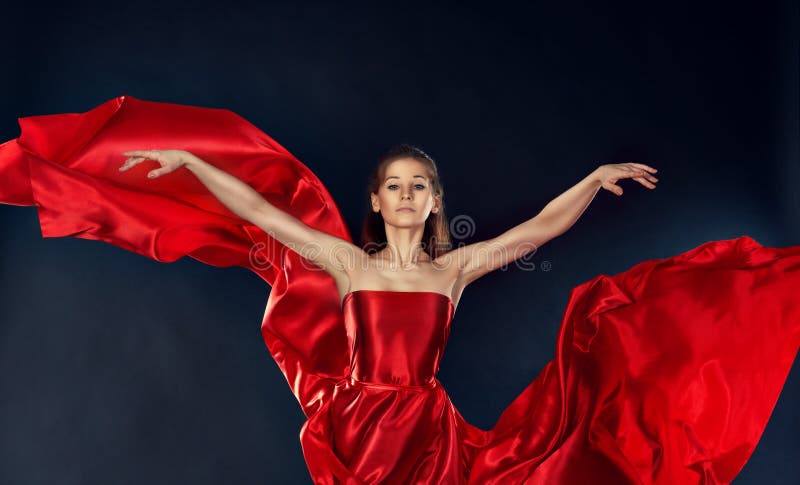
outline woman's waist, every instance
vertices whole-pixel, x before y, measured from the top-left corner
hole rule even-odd
[[[337,386],[342,385],[358,386],[370,388],[389,390],[426,391],[437,387],[440,384],[434,375],[424,379],[415,379],[391,377],[375,378],[354,373],[346,376],[337,383]]]

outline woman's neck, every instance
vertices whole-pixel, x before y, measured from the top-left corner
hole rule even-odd
[[[398,245],[388,242],[386,247],[377,254],[380,258],[392,265],[397,265],[403,268],[415,267],[417,263],[429,261],[430,257],[423,250],[420,243],[404,245]]]
[[[428,254],[424,252],[421,243],[424,230],[424,226],[412,227],[404,227],[400,228],[388,225],[386,227],[387,245],[379,254],[391,264],[395,264],[401,267],[410,267],[418,263],[429,259]]]

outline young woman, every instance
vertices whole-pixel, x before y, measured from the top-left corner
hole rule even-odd
[[[561,325],[554,360],[511,402],[490,431],[465,422],[436,377],[457,304],[466,284],[525,255],[571,228],[601,187],[621,196],[618,180],[632,178],[652,190],[657,182],[654,167],[633,163],[603,165],[544,207],[538,215],[487,241],[451,249],[444,210],[444,194],[436,163],[419,148],[399,144],[379,159],[368,190],[369,213],[363,228],[361,245],[354,244],[329,193],[309,169],[268,136],[230,111],[143,101],[123,95],[85,113],[20,118],[21,136],[0,146],[0,202],[37,206],[43,237],[69,236],[102,240],[162,262],[188,255],[214,266],[240,265],[252,270],[272,286],[262,326],[264,340],[308,418],[299,435],[311,477],[316,484],[729,483],[756,447],[800,345],[800,246],[768,248],[747,237],[707,243],[670,258],[645,261],[615,276],[601,275],[573,288]]]
[[[136,150],[124,152],[128,158],[118,170],[125,171],[147,160],[158,162],[161,167],[147,172],[148,179],[163,176],[185,166],[232,212],[255,225],[321,268],[332,276],[342,299],[350,292],[362,290],[439,292],[451,298],[456,306],[464,288],[482,275],[511,263],[569,229],[578,219],[601,187],[621,196],[623,191],[615,182],[631,177],[646,187],[654,189],[656,169],[640,163],[602,165],[579,183],[546,206],[538,215],[495,238],[448,251],[450,238],[443,206],[443,190],[435,161],[419,148],[403,144],[392,148],[380,158],[371,177],[368,190],[372,214],[364,221],[362,248],[348,241],[311,228],[292,215],[275,207],[247,184],[184,150]]]

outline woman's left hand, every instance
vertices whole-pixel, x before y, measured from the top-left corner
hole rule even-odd
[[[650,189],[655,189],[655,184],[659,180],[651,174],[658,170],[643,164],[635,163],[621,163],[619,164],[609,164],[603,165],[596,169],[595,173],[603,188],[612,192],[619,196],[623,194],[622,188],[615,184],[618,180],[626,178],[632,178]]]

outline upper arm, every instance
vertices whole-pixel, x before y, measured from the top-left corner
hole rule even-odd
[[[499,268],[504,267],[522,257],[535,252],[540,247],[555,236],[549,224],[540,217],[536,217],[511,229],[496,237],[461,247],[449,252],[441,257],[450,259],[449,263],[458,265],[458,279],[462,288],[482,276]]]
[[[296,217],[271,205],[265,204],[255,211],[251,221],[281,243],[299,254],[336,278],[343,276],[349,277],[360,261],[366,254],[362,249],[353,243],[312,228]]]

